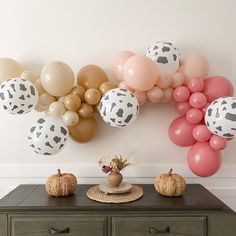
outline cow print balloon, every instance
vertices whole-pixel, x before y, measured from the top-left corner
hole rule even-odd
[[[42,155],[53,155],[57,153],[62,150],[66,143],[68,139],[68,131],[67,127],[63,122],[61,118],[54,116],[49,116],[49,115],[39,119],[30,129],[28,135],[28,139],[30,147],[34,150],[35,153]]]
[[[135,96],[129,91],[125,89],[119,88],[115,88],[105,93],[100,102],[99,107],[100,114],[103,120],[109,125],[115,127],[124,127],[130,124],[135,121],[138,115],[139,111],[139,105],[137,100]]]
[[[227,97],[223,98],[220,98],[213,101],[207,109],[205,116],[205,122],[209,130],[213,133],[219,136],[226,138],[231,138],[235,136],[236,136],[236,97]]]
[[[181,57],[180,58],[180,53],[177,47],[175,47],[172,43],[161,41],[159,41],[155,43],[155,44],[148,48],[147,53],[146,51],[146,56],[150,58],[155,62],[157,63],[157,67],[159,72],[162,74],[167,75],[171,75],[175,73],[178,69],[180,65]]]
[[[0,89],[0,103],[4,110],[5,110],[12,114],[24,114],[30,112],[36,105],[38,101],[38,96],[39,98],[38,92],[36,88],[30,81],[20,78],[14,78],[7,80],[1,84]]]

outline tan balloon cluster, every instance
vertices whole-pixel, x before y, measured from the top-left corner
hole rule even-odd
[[[84,143],[90,141],[95,135],[97,127],[97,123],[94,114],[98,111],[97,108],[102,96],[108,91],[116,87],[116,85],[109,81],[107,76],[103,69],[96,65],[87,65],[80,70],[76,79],[71,68],[65,63],[57,61],[54,61],[47,64],[42,70],[39,78],[30,71],[24,71],[21,75],[21,77],[33,82],[39,93],[39,101],[34,110],[41,112],[46,112],[51,115],[61,117],[66,125],[69,127],[69,131],[71,136],[75,141]]]

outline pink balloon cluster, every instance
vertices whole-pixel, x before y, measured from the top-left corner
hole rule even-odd
[[[223,77],[215,76],[202,80],[204,78],[194,77],[188,80],[185,86],[176,87],[173,93],[173,97],[175,101],[175,106],[176,110],[181,116],[175,119],[169,126],[169,136],[173,143],[182,147],[192,146],[188,152],[187,159],[188,165],[192,172],[199,176],[204,176],[202,177],[210,176],[217,172],[221,165],[222,159],[220,151],[226,147],[227,143],[227,139],[221,137],[211,133],[205,124],[204,117],[207,108],[211,102],[220,97],[233,95],[233,87],[229,80]]]
[[[112,63],[113,71],[118,81],[120,81],[119,86],[121,88],[125,88],[129,90],[134,93],[138,100],[140,105],[144,105],[148,101],[155,103],[162,102],[169,102],[172,98],[173,88],[178,86],[184,84],[184,78],[180,73],[176,73],[172,76],[163,75],[160,74],[154,61],[147,57],[143,55],[134,54],[133,52],[129,51],[123,51],[115,55]]]

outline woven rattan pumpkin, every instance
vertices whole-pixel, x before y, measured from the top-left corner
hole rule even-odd
[[[161,195],[166,196],[181,196],[183,193],[185,189],[186,185],[185,179],[181,176],[171,172],[173,171],[171,168],[170,171],[169,170],[168,174],[162,174],[158,177],[155,178],[154,184],[156,191],[160,193]]]
[[[76,189],[77,185],[77,180],[75,176],[73,174],[69,173],[61,173],[60,169],[58,169],[58,173],[50,176],[47,180],[46,185],[46,190],[50,196],[61,197],[61,196],[65,197],[70,195],[74,193]]]

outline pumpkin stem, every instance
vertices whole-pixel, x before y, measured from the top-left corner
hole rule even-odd
[[[173,169],[171,167],[168,173],[168,176],[171,176],[172,174]]]
[[[58,169],[58,175],[61,176],[62,176],[60,169]]]

